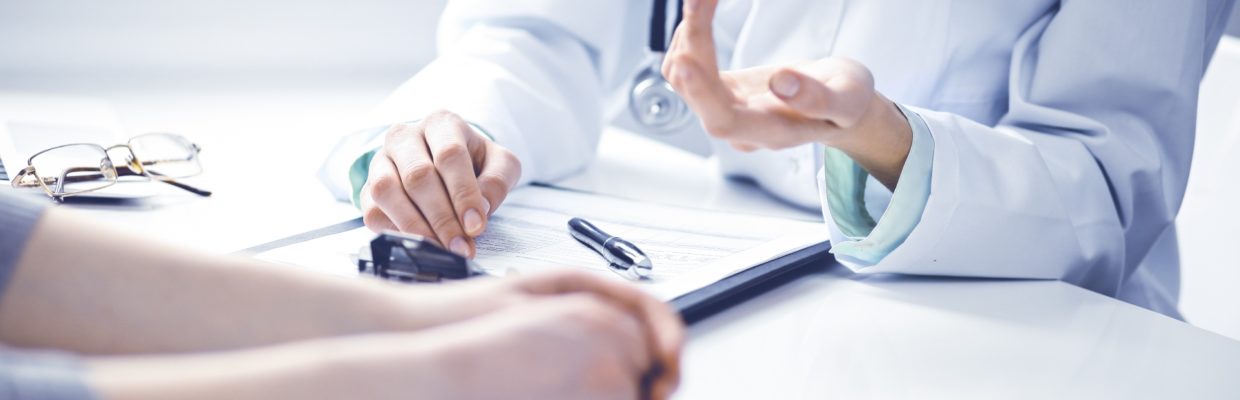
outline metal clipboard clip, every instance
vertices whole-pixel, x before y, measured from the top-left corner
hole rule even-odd
[[[385,231],[359,250],[357,258],[359,274],[372,275],[385,279],[406,282],[438,282],[444,279],[458,280],[488,274],[475,263],[459,255],[442,248],[422,236],[389,231]]]

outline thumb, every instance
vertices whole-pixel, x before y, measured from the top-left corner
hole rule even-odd
[[[830,121],[843,128],[851,127],[860,120],[873,96],[873,88],[843,74],[833,75],[821,80],[812,77],[790,68],[784,68],[772,74],[768,84],[771,92],[791,109],[808,118]]]

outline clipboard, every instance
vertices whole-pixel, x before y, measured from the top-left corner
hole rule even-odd
[[[831,246],[829,242],[820,242],[743,270],[708,285],[671,299],[668,303],[680,313],[687,324],[693,324],[743,301],[793,280],[809,272],[817,270],[816,266],[824,268],[835,261],[830,251]],[[350,220],[300,233],[238,251],[236,254],[251,256],[284,247],[365,227],[362,218]]]
[[[829,242],[821,242],[733,274],[716,282],[673,299],[669,302],[681,315],[687,324],[695,323],[743,301],[770,290],[815,270],[817,265],[824,268],[834,262],[834,258],[830,251],[831,246]]]

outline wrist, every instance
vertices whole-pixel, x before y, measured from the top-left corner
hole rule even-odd
[[[507,380],[494,374],[496,369],[488,367],[495,365],[511,347],[494,341],[494,331],[467,322],[411,333],[392,333],[343,337],[316,341],[306,351],[316,360],[301,377],[315,386],[314,392],[322,398],[418,398],[439,399],[462,398],[490,398],[504,391],[502,385]]]
[[[520,294],[504,286],[507,282],[495,279],[480,279],[471,281],[424,287],[412,290],[406,285],[399,285],[386,282],[375,282],[381,298],[376,307],[373,302],[366,312],[372,314],[380,330],[395,331],[412,331],[426,329],[456,322],[482,315],[520,301]]]
[[[354,307],[359,315],[363,316],[366,327],[363,332],[404,332],[421,330],[438,324],[436,316],[440,312],[434,309],[434,305],[427,304],[427,297],[433,297],[419,288],[414,289],[402,284],[368,279],[368,294],[358,297]]]
[[[302,350],[314,359],[300,376],[303,386],[312,387],[311,393],[320,398],[443,398],[446,393],[442,392],[447,376],[439,372],[447,358],[434,342],[435,336],[423,333],[389,333],[332,338],[306,343]]]
[[[340,356],[350,353],[338,344],[341,339],[318,339],[243,350],[189,354],[105,357],[88,359],[87,380],[92,389],[102,398],[140,398],[185,399],[218,398],[241,399],[289,398],[308,399],[326,399],[346,397],[357,373],[343,368]]]
[[[876,92],[859,123],[846,135],[844,140],[829,145],[842,151],[869,173],[890,189],[895,188],[912,144],[912,130],[906,117],[896,104],[881,94]]]

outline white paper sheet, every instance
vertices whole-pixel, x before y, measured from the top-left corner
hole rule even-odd
[[[511,193],[501,209],[492,217],[487,232],[478,239],[477,263],[492,272],[503,273],[511,269],[520,272],[559,267],[583,268],[619,280],[624,280],[610,270],[602,258],[569,236],[566,222],[573,217],[584,218],[610,234],[622,237],[638,246],[653,260],[652,279],[635,282],[659,298],[669,300],[775,258],[827,240],[826,226],[817,223],[745,214],[676,207],[542,187],[527,187]],[[260,258],[342,276],[357,276],[352,256],[374,236],[365,227],[262,253]]]

